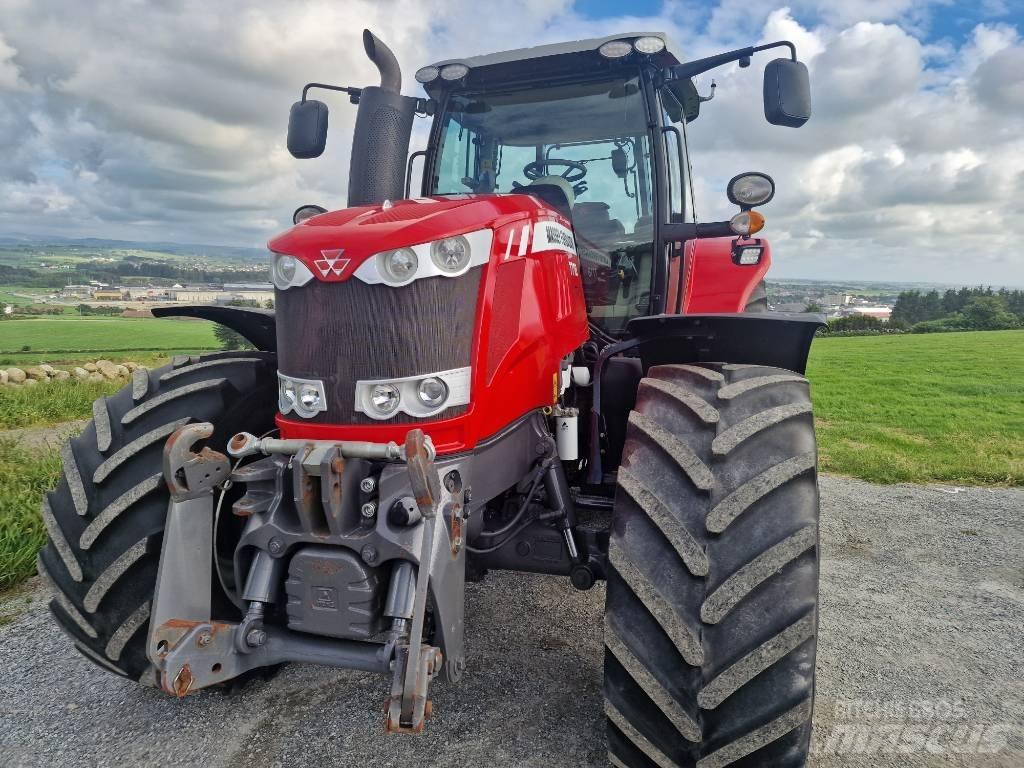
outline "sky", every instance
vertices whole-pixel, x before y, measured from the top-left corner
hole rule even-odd
[[[734,212],[725,197],[725,182],[741,170],[761,170],[776,178],[777,197],[763,209],[774,250],[773,277],[905,281],[1024,286],[1024,239],[1012,230],[1024,217],[1024,0],[794,0],[786,4],[764,0],[630,0],[175,0],[0,0],[0,235],[64,236],[260,246],[288,224],[296,205],[315,202],[331,209],[344,207],[353,110],[344,97],[330,97],[331,129],[327,152],[315,161],[295,161],[284,148],[288,109],[308,80],[372,85],[376,72],[361,51],[360,29],[370,27],[395,50],[403,69],[406,94],[421,93],[411,74],[432,60],[635,30],[668,32],[689,59],[760,42],[791,39],[811,71],[814,117],[800,130],[769,126],[760,109],[760,69],[770,56],[762,54],[748,70],[732,65],[697,78],[702,94],[716,80],[716,97],[689,128],[698,214],[703,221],[726,218]],[[415,140],[421,142],[427,125],[418,123]]]

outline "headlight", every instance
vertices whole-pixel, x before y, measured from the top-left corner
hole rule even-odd
[[[414,277],[419,264],[418,255],[410,248],[403,248],[377,255],[377,261],[382,276],[386,282],[397,285],[411,281]]]
[[[437,67],[433,66],[426,66],[416,71],[415,76],[416,81],[422,84],[425,84],[437,79],[440,73]]]
[[[766,174],[753,172],[738,175],[731,179],[727,186],[727,196],[731,203],[747,208],[765,204],[773,198],[775,190],[774,181]]]
[[[313,217],[327,212],[327,210],[321,206],[313,204],[309,204],[298,207],[293,213],[293,224],[297,225],[306,220]]]
[[[304,285],[313,278],[312,272],[298,259],[293,256],[284,254],[274,254],[271,269],[271,279],[276,288],[283,290]]]
[[[469,69],[466,65],[457,63],[443,66],[440,70],[440,77],[445,80],[450,81],[458,80],[468,75]]]
[[[307,411],[318,411],[322,401],[322,397],[320,391],[316,386],[308,384],[302,384],[298,391],[298,401]]]
[[[447,400],[448,394],[448,388],[444,381],[436,377],[430,377],[420,381],[417,388],[417,392],[420,402],[428,408],[435,408],[441,405]]]
[[[441,271],[452,274],[461,272],[468,266],[471,254],[470,246],[466,238],[459,236],[444,239],[434,242],[431,247],[431,257],[433,262]]]
[[[379,253],[361,263],[352,274],[364,283],[373,284],[384,284],[397,288],[405,285],[414,280],[437,277],[454,278],[465,274],[474,267],[486,264],[490,258],[494,235],[492,229],[483,229],[462,235],[456,235]]]
[[[630,54],[633,50],[633,46],[629,41],[623,40],[615,40],[604,43],[599,47],[598,52],[606,58],[612,59],[616,59],[624,57]]]
[[[378,383],[373,385],[370,391],[370,403],[377,413],[384,415],[390,415],[394,413],[398,407],[401,401],[401,395],[398,387],[393,384],[387,383]]]
[[[294,277],[296,272],[296,266],[297,262],[295,258],[287,255],[283,255],[276,260],[276,266],[278,279],[285,284],[290,284]]]
[[[289,409],[294,406],[296,399],[295,385],[292,381],[286,379],[282,380],[280,385],[283,404]]]
[[[735,264],[748,266],[760,264],[763,252],[763,247],[758,245],[750,246],[738,245],[734,245],[733,250],[733,256]]]
[[[293,412],[301,418],[311,418],[327,409],[325,389],[322,381],[289,377],[278,372],[279,388],[279,409],[282,414]]]
[[[355,401],[355,411],[378,420],[386,420],[400,413],[419,418],[431,417],[450,407],[468,405],[470,401],[471,367],[388,380],[360,381],[356,382]]]
[[[662,38],[651,36],[638,38],[634,43],[634,46],[637,51],[643,54],[655,54],[660,52],[665,49],[665,42]]]

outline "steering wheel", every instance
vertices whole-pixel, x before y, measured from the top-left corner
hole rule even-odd
[[[564,169],[559,175],[567,182],[574,185],[582,181],[587,174],[587,166],[581,162],[557,158],[550,158],[545,160],[531,162],[524,166],[523,173],[526,178],[533,181],[548,175],[553,175],[548,172],[550,166],[563,167]]]

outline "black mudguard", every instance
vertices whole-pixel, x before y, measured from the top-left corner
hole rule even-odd
[[[710,362],[728,362],[772,366],[804,374],[812,340],[816,331],[826,324],[824,315],[807,313],[767,313],[660,315],[635,318],[626,326],[630,335],[639,342],[637,346],[645,370],[653,365],[677,363]]]
[[[151,311],[155,317],[190,317],[212,321],[235,331],[262,351],[276,352],[276,321],[274,311],[247,307],[206,305],[159,306]]]
[[[824,316],[818,313],[757,313],[658,315],[633,318],[626,327],[630,337],[604,349],[595,364],[592,406],[589,427],[590,452],[588,483],[599,484],[605,480],[600,438],[602,419],[609,421],[615,415],[604,410],[602,403],[605,364],[614,356],[633,350],[639,355],[643,374],[654,365],[706,362],[738,363],[776,367],[804,374],[811,343],[818,328],[826,324]],[[624,393],[613,393],[620,400]]]

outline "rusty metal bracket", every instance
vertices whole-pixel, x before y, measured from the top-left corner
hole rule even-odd
[[[230,462],[226,456],[207,447],[202,449],[198,454],[191,451],[195,444],[212,436],[214,429],[211,423],[198,423],[184,426],[173,433],[166,442],[163,454],[163,469],[165,480],[174,501],[184,501],[212,494],[213,490],[227,480],[230,474]]]
[[[441,494],[440,478],[433,461],[434,452],[422,430],[416,429],[407,432],[405,454],[410,484],[423,520],[423,531],[417,576],[411,629],[408,638],[396,647],[396,666],[387,716],[387,730],[397,732],[420,732],[423,728],[428,696],[427,690],[429,683],[441,668],[440,650],[422,644],[428,593],[428,585],[434,551],[434,542],[437,526],[444,523],[437,510]]]
[[[180,697],[194,690],[193,670],[187,664],[173,669],[166,663],[169,650],[180,645],[200,624],[207,627],[207,632],[196,637],[204,647],[214,635],[211,622],[212,592],[214,489],[230,475],[228,457],[208,448],[193,454],[192,447],[213,435],[213,426],[207,422],[183,426],[169,437],[163,452],[164,477],[171,494],[164,531],[151,619],[147,653],[159,673],[161,688]]]
[[[406,690],[406,672],[410,655],[410,645],[402,644],[396,648],[395,665],[391,689],[391,694],[386,703],[386,731],[393,733],[403,733],[418,734],[423,732],[426,719],[432,716],[432,700],[428,698],[428,689],[430,681],[438,674],[442,667],[443,657],[440,649],[424,644],[420,645],[418,671],[415,683],[415,694],[417,702],[423,702],[418,718],[407,724],[401,721],[401,706]]]

